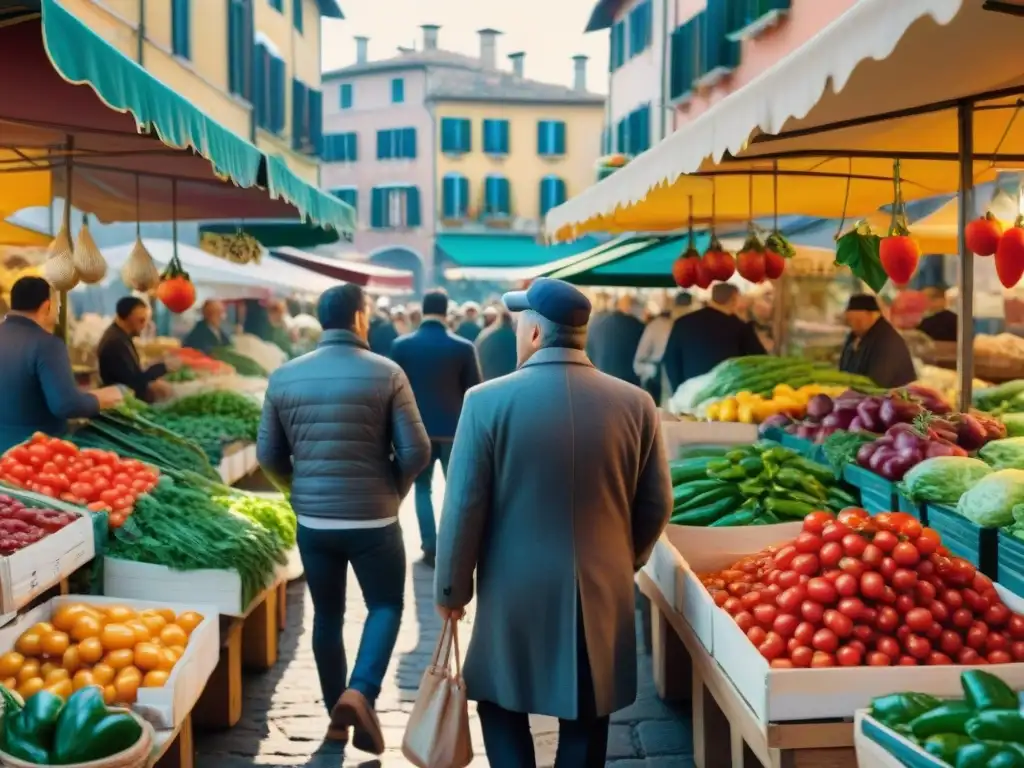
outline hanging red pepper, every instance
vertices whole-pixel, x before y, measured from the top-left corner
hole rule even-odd
[[[1008,289],[1015,287],[1024,275],[1024,216],[1018,215],[1014,225],[1001,234],[999,239],[994,259],[997,276],[1003,286]]]
[[[900,160],[895,160],[894,165],[894,198],[891,222],[888,235],[880,240],[879,255],[883,270],[894,283],[901,286],[908,283],[916,271],[920,254],[917,242],[910,236],[901,186],[900,169]]]

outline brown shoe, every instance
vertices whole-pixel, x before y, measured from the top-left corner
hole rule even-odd
[[[326,733],[325,740],[342,745],[347,745],[349,738],[349,731],[348,726],[337,730],[334,726],[329,726]]]
[[[353,689],[348,689],[341,696],[331,712],[331,721],[330,730],[337,732],[351,727],[353,731],[352,743],[356,748],[368,753],[378,755],[382,754],[385,748],[380,725],[376,713],[363,694]]]

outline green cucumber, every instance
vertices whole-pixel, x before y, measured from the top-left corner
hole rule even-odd
[[[670,522],[676,525],[697,526],[706,527],[736,508],[736,497],[731,496],[702,506],[694,508],[682,513],[673,515]]]

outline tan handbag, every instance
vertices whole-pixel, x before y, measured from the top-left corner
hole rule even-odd
[[[453,619],[444,623],[430,666],[424,672],[413,710],[409,718],[402,745],[402,751],[405,758],[418,768],[465,768],[473,759],[468,716],[468,704],[464,682],[462,678],[457,625]],[[454,675],[451,661],[454,655]]]

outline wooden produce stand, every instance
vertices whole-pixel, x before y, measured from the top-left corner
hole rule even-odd
[[[652,651],[655,683],[659,696],[667,700],[690,700],[693,720],[694,762],[697,768],[840,768],[857,768],[852,722],[836,721],[776,724],[760,722],[727,675],[705,649],[681,614],[674,609],[650,576],[643,572],[636,577],[640,590],[652,603]]]

